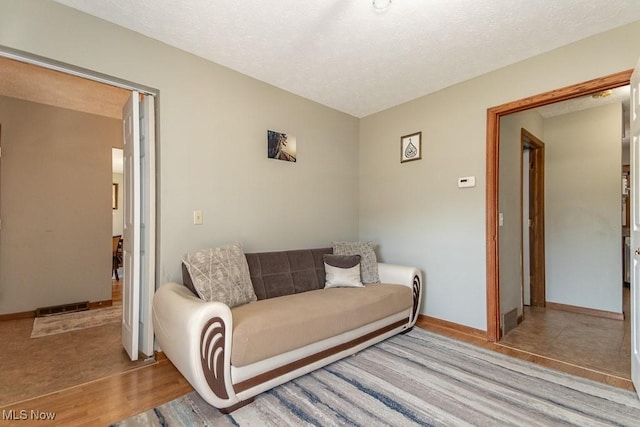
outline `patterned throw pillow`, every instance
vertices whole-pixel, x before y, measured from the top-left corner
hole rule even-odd
[[[332,242],[333,253],[337,255],[361,255],[361,275],[363,283],[380,283],[378,272],[377,260],[374,250],[373,251],[374,246],[372,242]]]
[[[224,303],[231,308],[240,305],[257,300],[250,278],[248,266],[244,253],[240,245],[234,244],[215,248],[210,248],[188,253],[184,256],[183,261],[192,279],[195,288],[200,298],[206,301],[216,301]]]
[[[325,272],[325,289],[340,287],[365,287],[361,281],[360,264],[361,257],[358,255],[337,255],[325,254],[323,257]]]

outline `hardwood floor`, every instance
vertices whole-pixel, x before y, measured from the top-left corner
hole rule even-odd
[[[167,402],[193,390],[189,384],[168,360],[164,359],[147,366],[141,367],[35,398],[0,407],[0,425],[9,422],[7,416],[13,414],[18,417],[24,413],[27,418],[23,421],[13,421],[20,426],[36,425],[103,426],[108,425]],[[44,421],[31,418],[32,411],[54,415],[54,421]]]
[[[55,414],[55,422],[30,419],[18,422],[20,426],[35,425],[108,425],[160,405],[192,391],[191,386],[167,359],[161,357],[157,362],[106,377],[12,404],[0,406],[0,416],[11,414],[19,416],[23,410],[29,417],[32,410],[42,412]],[[548,357],[533,354],[529,352],[488,342],[483,338],[470,333],[465,333],[440,325],[434,325],[427,322],[419,322],[418,326],[430,331],[465,342],[565,372],[633,391],[631,381],[620,377],[567,363]],[[0,417],[0,425],[5,422]]]
[[[5,343],[0,347],[0,406],[46,394],[62,389],[112,375],[151,362],[142,360],[132,363],[121,345],[121,325],[116,323],[53,335],[36,338],[30,338],[34,318],[0,321],[0,335]],[[122,305],[121,284],[117,281],[113,281],[113,305]]]

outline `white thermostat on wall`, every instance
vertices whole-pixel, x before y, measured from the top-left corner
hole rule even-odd
[[[468,176],[466,177],[459,177],[458,180],[458,187],[461,188],[475,187],[475,176]]]

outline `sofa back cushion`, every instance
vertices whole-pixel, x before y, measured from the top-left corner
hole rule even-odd
[[[325,275],[323,255],[333,253],[332,248],[320,248],[322,249],[297,250],[274,252],[254,253],[246,254],[251,280],[258,300],[268,299],[280,296],[294,294],[324,288]]]
[[[256,253],[245,253],[248,265],[251,281],[258,300],[268,299],[284,295],[294,294],[323,288],[325,284],[325,275],[323,255],[333,253],[332,248],[319,248],[321,249],[298,250]],[[182,267],[183,283],[197,296],[192,280],[184,264]]]

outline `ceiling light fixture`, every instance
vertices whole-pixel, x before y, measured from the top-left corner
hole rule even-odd
[[[372,2],[373,8],[377,11],[383,11],[387,9],[391,4],[393,0],[373,0]]]
[[[592,98],[597,99],[604,98],[609,96],[612,95],[612,90],[606,90],[594,94],[593,93]]]

